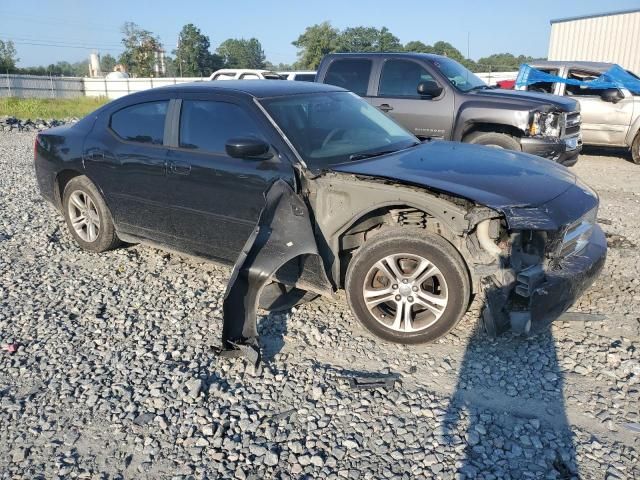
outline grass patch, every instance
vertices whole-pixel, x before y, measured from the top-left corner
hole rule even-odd
[[[109,101],[104,97],[85,97],[58,99],[50,99],[28,98],[5,97],[0,99],[0,116],[11,116],[24,120],[29,119],[33,120],[38,118],[43,119],[60,119],[72,117],[76,117],[80,118],[85,116]]]

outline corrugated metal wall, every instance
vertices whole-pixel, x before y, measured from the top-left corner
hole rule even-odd
[[[569,60],[598,61],[616,63],[640,75],[640,12],[635,12],[605,15],[597,17],[552,22],[548,56],[548,60]]]

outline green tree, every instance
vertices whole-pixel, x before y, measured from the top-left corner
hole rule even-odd
[[[120,63],[124,64],[133,76],[146,77],[150,77],[154,75],[154,65],[156,62],[156,53],[162,46],[158,37],[153,35],[151,32],[143,29],[133,22],[126,22],[122,28],[123,37],[122,42],[125,49],[120,58]]]
[[[507,71],[518,70],[521,64],[530,62],[536,59],[530,56],[519,55],[517,57],[510,53],[501,53],[499,54],[494,54],[487,57],[480,58],[477,63],[480,69],[484,71]]]
[[[403,48],[398,38],[396,37],[385,27],[379,30],[374,27],[366,27],[360,26],[345,29],[339,36],[336,51],[343,52],[385,52],[402,51]]]
[[[272,62],[268,61],[265,62],[265,66],[264,68],[268,70],[277,72],[278,71],[288,71],[295,70],[295,67],[293,65],[284,63],[273,64]]]
[[[329,53],[336,51],[338,40],[340,34],[339,30],[331,26],[330,22],[324,22],[306,28],[305,32],[298,37],[292,44],[300,50],[297,52],[298,60],[294,67],[301,69],[308,69],[315,70],[318,66],[323,56]]]
[[[222,59],[217,55],[210,53],[210,42],[209,37],[203,35],[199,29],[193,24],[187,24],[182,29],[179,36],[179,44],[177,49],[173,51],[178,72],[185,76],[207,76],[222,66]]]
[[[116,58],[112,56],[112,55],[108,53],[100,57],[100,67],[102,72],[106,74],[107,73],[112,72],[117,63],[117,62]]]
[[[17,52],[15,48],[14,43],[11,41],[3,42],[5,41],[0,40],[0,73],[12,72],[16,71],[16,65],[19,60],[16,56]]]
[[[217,54],[221,57],[223,65],[227,68],[241,68],[260,69],[264,68],[266,59],[264,52],[260,43],[255,37],[248,40],[244,39],[228,39],[221,43],[217,49]]]
[[[404,51],[408,52],[429,53],[434,53],[433,46],[427,45],[420,41],[410,41],[404,45]]]

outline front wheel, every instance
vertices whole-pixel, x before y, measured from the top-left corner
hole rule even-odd
[[[633,142],[631,150],[632,155],[632,159],[635,164],[640,164],[640,131],[636,136]]]
[[[416,344],[434,341],[449,332],[459,321],[466,311],[470,297],[470,282],[466,267],[460,255],[454,247],[442,237],[417,229],[402,227],[382,232],[365,243],[357,252],[349,264],[345,281],[345,287],[348,301],[354,316],[373,334],[388,341],[405,344]]]
[[[476,131],[464,137],[463,142],[466,143],[482,145],[497,148],[517,151],[521,151],[521,147],[519,141],[511,135],[504,133]]]

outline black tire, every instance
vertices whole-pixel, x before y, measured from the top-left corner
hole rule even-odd
[[[638,132],[632,144],[631,150],[632,158],[633,162],[640,165],[640,132]]]
[[[482,145],[506,149],[508,150],[521,151],[521,147],[519,141],[511,135],[505,133],[489,132],[477,131],[466,136],[462,141],[466,143]]]
[[[348,267],[345,280],[345,288],[349,305],[354,315],[366,329],[378,337],[391,342],[405,344],[417,344],[431,342],[447,334],[460,320],[467,310],[471,296],[469,275],[465,263],[456,249],[444,238],[417,228],[399,227],[381,232],[365,243],[355,254]],[[448,297],[447,303],[439,318],[434,323],[414,332],[402,332],[391,328],[376,318],[366,305],[363,290],[371,270],[378,261],[392,254],[406,254],[424,258],[437,267],[444,278]]]
[[[68,228],[72,236],[79,246],[88,251],[95,252],[103,252],[114,248],[119,245],[120,241],[117,237],[111,214],[101,195],[95,185],[86,176],[78,176],[73,178],[66,184],[63,194],[63,211]],[[71,218],[70,207],[71,196],[75,193],[89,197],[95,207],[99,221],[99,226],[96,237],[92,242],[82,238],[73,226]]]

